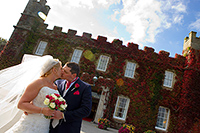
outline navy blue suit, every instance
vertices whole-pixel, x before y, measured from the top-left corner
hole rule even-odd
[[[57,128],[52,128],[52,126],[50,123],[50,133],[80,133],[82,121],[82,118],[86,117],[90,114],[92,105],[92,99],[91,90],[91,86],[88,84],[79,79],[78,78],[72,86],[71,86],[66,94],[63,98],[65,99],[68,106],[64,112],[65,122],[62,118],[62,121],[61,119],[58,126],[55,127]],[[66,88],[66,80],[64,80],[60,79],[60,80],[55,81],[56,86],[57,85],[59,93],[63,96],[63,93]],[[81,86],[79,88],[75,88],[75,84],[77,83]]]

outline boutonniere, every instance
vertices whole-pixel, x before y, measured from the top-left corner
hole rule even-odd
[[[80,87],[81,86],[77,83],[76,82],[75,87],[70,91],[73,91],[75,89]]]
[[[79,88],[80,86],[77,82],[75,85],[75,88]]]

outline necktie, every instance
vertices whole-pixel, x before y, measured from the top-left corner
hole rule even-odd
[[[66,91],[68,89],[71,83],[70,81],[67,81],[66,87]]]
[[[69,85],[78,79],[78,77],[75,78],[75,79],[70,82],[71,81],[67,81],[66,88],[66,90],[71,86]]]

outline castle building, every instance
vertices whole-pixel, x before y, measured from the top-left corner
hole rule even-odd
[[[176,54],[174,58],[169,56],[169,52],[163,51],[155,53],[153,48],[147,47],[142,50],[138,49],[138,44],[130,43],[126,46],[122,45],[122,41],[118,39],[113,40],[113,43],[107,42],[107,38],[103,36],[98,36],[96,40],[92,38],[92,34],[83,32],[82,36],[76,35],[77,31],[69,29],[67,33],[62,32],[62,27],[54,26],[53,30],[47,29],[48,25],[44,23],[43,17],[47,16],[50,9],[46,4],[46,0],[29,0],[29,1],[16,26],[8,42],[0,54],[1,69],[21,63],[24,54],[28,54],[36,56],[51,55],[64,63],[68,61],[72,61],[80,64],[81,70],[80,79],[92,85],[92,109],[89,118],[97,123],[99,118],[108,118],[111,122],[111,127],[118,129],[125,123],[130,124],[135,126],[135,132],[141,133],[148,130],[152,130],[159,132],[178,133],[176,132],[186,133],[190,132],[197,133],[200,129],[200,83],[200,37],[196,37],[196,32],[191,31],[188,37],[184,38],[183,51],[182,55]]]

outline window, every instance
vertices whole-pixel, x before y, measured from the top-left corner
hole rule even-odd
[[[101,55],[99,61],[97,68],[97,70],[104,71],[105,72],[107,68],[108,60],[109,62],[109,57],[107,56]]]
[[[126,67],[125,73],[124,76],[126,77],[133,78],[134,76],[136,65],[136,64],[131,62],[127,62]]]
[[[47,45],[47,42],[41,41],[40,42],[35,53],[37,55],[43,55],[44,52]]]
[[[162,107],[160,106],[159,108],[157,120],[156,127],[154,128],[162,130],[167,130],[168,123],[170,110],[168,108]]]
[[[113,117],[117,119],[124,120],[126,119],[128,109],[129,103],[130,100],[127,98],[120,96],[118,96],[117,102],[115,107],[114,116]]]
[[[73,53],[73,55],[71,59],[71,62],[79,63],[81,56],[83,51],[81,50],[75,49]]]
[[[169,71],[165,71],[165,77],[164,81],[163,86],[172,88],[173,79],[174,75],[174,73]]]

